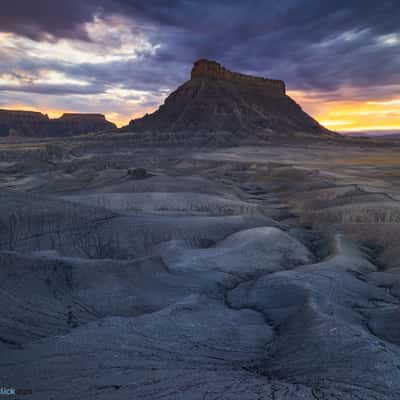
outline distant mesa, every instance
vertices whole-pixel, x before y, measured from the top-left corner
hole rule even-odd
[[[101,114],[64,113],[60,118],[51,119],[46,115],[39,112],[12,110],[0,110],[0,137],[11,136],[38,137],[65,137],[113,130],[117,127],[112,123],[106,120],[105,116]]]
[[[60,127],[61,132],[62,136],[78,135],[82,134],[104,132],[116,129],[116,125],[106,120],[105,116],[102,114],[93,114],[71,113],[65,113],[58,119],[53,120],[54,123]]]
[[[164,103],[154,113],[132,121],[123,130],[139,134],[145,132],[144,139],[161,140],[170,137],[170,141],[191,140],[195,137],[226,140],[255,140],[287,135],[308,135],[336,136],[303,111],[299,105],[286,94],[286,87],[284,81],[252,76],[230,71],[217,62],[201,59],[194,63],[191,73],[191,79],[185,83],[167,97]],[[168,133],[164,136],[152,134],[150,132]]]
[[[71,120],[90,121],[97,122],[102,121],[102,122],[106,121],[105,117],[103,114],[89,113],[65,113],[58,119],[63,120]]]

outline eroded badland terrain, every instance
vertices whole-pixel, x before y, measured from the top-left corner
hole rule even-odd
[[[272,144],[268,146],[205,149],[116,147],[79,139],[72,141],[47,140],[26,142],[5,140],[1,143],[0,206],[1,238],[0,268],[1,280],[1,375],[8,385],[33,389],[33,399],[146,399],[397,399],[400,392],[400,282],[399,256],[400,183],[398,145],[318,141],[312,144]]]

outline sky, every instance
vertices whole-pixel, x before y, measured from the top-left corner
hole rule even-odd
[[[328,128],[339,131],[386,130],[400,129],[400,0],[242,0],[96,0],[0,0],[0,108],[38,110],[55,117],[65,112],[101,112],[121,127],[131,119],[156,110],[169,93],[188,79],[193,62],[201,57],[216,60],[229,69],[255,75],[284,80],[289,94],[309,113]]]

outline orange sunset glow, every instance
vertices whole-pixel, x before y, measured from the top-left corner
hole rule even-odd
[[[365,131],[372,130],[395,130],[400,129],[400,99],[375,99],[358,101],[344,100],[328,100],[320,99],[316,96],[308,97],[306,92],[293,91],[287,93],[292,97],[301,105],[304,110],[310,114],[320,123],[331,130],[339,132]]]
[[[9,110],[13,110],[18,111],[18,110],[38,112],[48,115],[48,117],[52,119],[61,117],[65,113],[77,113],[81,112],[80,110],[68,109],[63,110],[47,108],[45,109],[40,108],[22,104],[14,104],[12,105],[6,105],[1,107],[2,109]],[[116,112],[104,112],[106,119],[114,123],[119,127],[125,126],[129,123],[131,119],[139,118],[145,114],[154,111],[154,108],[146,108],[138,111],[132,114],[126,115]]]
[[[47,114],[49,118],[57,118],[61,117],[61,115],[67,112],[73,112],[70,110],[59,110],[47,109],[45,110],[34,107],[28,105],[20,104],[16,104],[14,105],[7,105],[2,107],[2,109],[9,110],[13,110],[17,111],[20,110],[27,111],[40,112],[44,114]]]
[[[348,101],[336,102],[331,102],[317,111],[316,118],[320,123],[333,130],[342,131],[384,130],[389,130],[400,129],[400,100],[387,101],[371,100],[372,101],[354,102]]]
[[[359,101],[334,100],[326,101],[319,99],[317,95],[309,97],[307,92],[295,91],[288,91],[288,95],[295,99],[302,107],[303,109],[311,115],[320,123],[331,130],[339,132],[365,131],[372,130],[400,130],[400,99],[378,99]],[[114,123],[119,127],[126,126],[131,119],[139,118],[145,114],[150,113],[156,110],[158,106],[150,107],[139,107],[132,113],[117,112],[104,110],[103,112],[108,120]],[[41,108],[22,104],[4,105],[2,108],[12,110],[21,110],[42,112],[52,118],[59,118],[63,113],[72,112],[81,112],[77,109],[64,109]],[[164,99],[160,98],[160,105]]]

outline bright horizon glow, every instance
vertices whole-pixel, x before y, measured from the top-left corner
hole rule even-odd
[[[53,109],[45,110],[39,109],[39,108],[21,104],[15,104],[13,105],[1,106],[0,109],[4,110],[19,111],[26,111],[39,112],[43,114],[48,115],[49,118],[53,119],[61,117],[64,113],[66,113],[75,112],[71,110],[51,110]]]
[[[376,131],[400,130],[400,99],[374,99],[362,101],[334,100],[326,101],[315,93],[311,93],[299,91],[289,91],[288,95],[295,99],[303,109],[320,123],[329,129],[339,132]],[[55,109],[51,107],[42,106],[32,106],[21,103],[0,106],[1,109],[36,111],[46,114],[51,118],[58,118],[64,113],[70,112],[81,113],[103,113],[108,120],[114,123],[119,127],[126,126],[130,120],[141,117],[147,113],[154,112],[159,106],[147,107],[140,106],[144,93],[139,91],[129,91],[117,88],[108,90],[105,96],[110,101],[112,97],[119,98],[130,106],[126,108],[109,110],[67,109]],[[131,99],[135,94],[139,99]],[[159,99],[161,104],[164,99]]]
[[[51,109],[43,109],[27,105],[19,104],[15,104],[13,105],[1,106],[0,109],[4,110],[19,111],[26,111],[39,112],[46,115],[52,119],[60,118],[64,113],[85,113],[85,111],[74,110],[70,109],[63,110]],[[104,114],[107,120],[114,123],[120,128],[129,124],[130,120],[133,119],[139,118],[148,113],[150,113],[155,110],[152,108],[146,108],[142,111],[140,111],[130,115],[124,115],[117,112],[105,112]]]
[[[382,99],[350,100],[324,100],[323,96],[318,97],[318,93],[310,93],[298,91],[288,92],[302,107],[308,113],[313,116],[316,120],[327,128],[338,132],[377,131],[400,130],[400,98]],[[343,89],[343,92],[347,92],[352,93],[350,89]],[[341,97],[346,99],[346,96]]]

